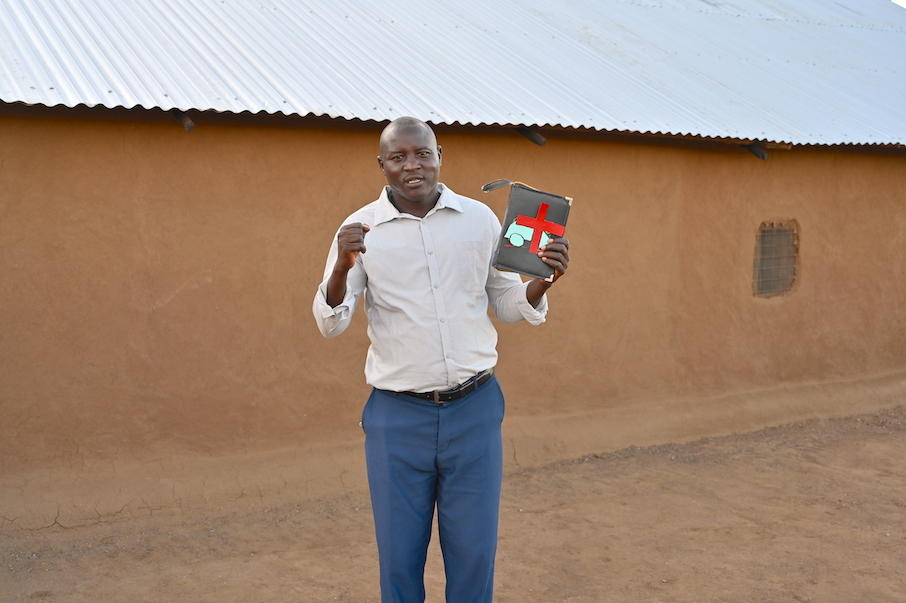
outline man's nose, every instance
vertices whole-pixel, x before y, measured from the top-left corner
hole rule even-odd
[[[412,170],[420,168],[420,163],[417,156],[411,156],[406,159],[404,163],[404,169],[408,170]]]

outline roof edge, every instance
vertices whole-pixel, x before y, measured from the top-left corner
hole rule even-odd
[[[306,115],[244,111],[238,113],[234,112],[191,109],[187,110],[135,107],[130,108],[80,104],[71,107],[64,104],[48,105],[0,101],[0,116],[61,118],[68,119],[109,119],[127,121],[172,121],[177,127],[183,125],[180,118],[184,116],[199,124],[209,122],[256,126],[345,128],[376,130],[382,129],[391,119],[381,121],[310,114]],[[529,124],[480,124],[440,123],[431,121],[432,126],[440,130],[462,131],[469,130],[527,135],[526,130],[540,134],[541,138],[552,137],[573,137],[634,143],[707,148],[712,150],[741,147],[747,150],[786,151],[797,149],[819,149],[906,154],[906,144],[858,143],[824,144],[799,144],[783,141],[703,136],[699,135],[645,132],[626,130],[602,130],[587,128]]]

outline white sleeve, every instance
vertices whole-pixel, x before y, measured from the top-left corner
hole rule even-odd
[[[366,285],[367,279],[364,269],[358,259],[355,266],[347,273],[346,292],[343,301],[335,307],[331,307],[327,302],[327,283],[332,273],[337,257],[336,239],[334,238],[327,260],[323,278],[316,293],[312,306],[313,314],[322,335],[329,338],[343,333],[348,326]]]
[[[545,322],[548,306],[546,293],[541,299],[536,309],[527,301],[526,290],[529,282],[523,282],[517,273],[505,272],[491,268],[486,288],[489,298],[489,302],[497,318],[506,323],[514,323],[524,320],[533,325],[539,325]]]

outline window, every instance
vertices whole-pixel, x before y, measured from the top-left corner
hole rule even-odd
[[[791,290],[796,280],[798,257],[798,228],[795,221],[781,223],[767,222],[761,224],[757,233],[754,264],[753,294],[760,297],[770,297],[780,295]]]

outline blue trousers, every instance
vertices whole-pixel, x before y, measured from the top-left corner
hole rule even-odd
[[[393,392],[374,389],[363,411],[362,424],[366,434],[365,451],[379,556],[382,603],[421,603],[425,601],[424,572],[435,507],[438,515],[438,530],[446,577],[446,602],[451,603],[492,603],[502,468],[501,425],[504,413],[504,399],[497,380],[494,376],[479,389],[456,401],[439,404]]]

